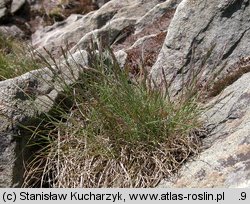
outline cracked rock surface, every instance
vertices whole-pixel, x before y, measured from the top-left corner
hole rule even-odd
[[[32,71],[22,75],[22,76],[0,82],[0,187],[20,186],[20,182],[22,182],[22,175],[23,171],[22,162],[24,158],[22,158],[24,149],[23,142],[28,139],[23,135],[19,135],[18,129],[17,127],[19,123],[26,124],[32,123],[32,120],[41,114],[49,112],[53,107],[56,100],[59,96],[62,89],[60,82],[63,77],[68,85],[73,84],[79,75],[79,67],[75,65],[78,63],[84,66],[88,64],[88,61],[86,51],[77,51],[73,56],[74,60],[69,57],[69,62],[72,66],[70,71],[63,61],[60,66],[63,71],[61,74],[54,72],[50,69],[44,68]]]
[[[59,22],[51,26],[38,30],[33,34],[32,39],[32,43],[40,52],[44,46],[56,56],[60,55],[59,51],[61,46],[65,47],[66,43],[70,47],[74,47],[76,44],[81,47],[84,47],[86,44],[93,36],[96,37],[101,35],[106,37],[106,39],[110,37],[109,41],[114,41],[117,36],[121,30],[128,26],[133,26],[136,22],[139,19],[149,12],[153,8],[158,4],[163,2],[160,0],[147,0],[143,1],[139,0],[128,0],[124,1],[116,0],[112,0],[103,5],[99,10],[90,13],[86,15],[71,15],[69,18],[62,22]],[[172,0],[172,2],[176,2],[176,0]]]
[[[250,54],[250,9],[249,0],[225,0],[219,1],[215,0],[205,1],[183,0],[178,7],[177,10],[169,27],[168,33],[161,51],[155,64],[152,69],[152,75],[155,80],[161,81],[162,66],[169,80],[170,79],[174,78],[171,88],[171,91],[173,95],[177,93],[181,90],[182,73],[186,78],[192,67],[194,69],[198,69],[204,60],[205,62],[203,78],[204,80],[225,66],[225,68],[221,75],[225,75],[226,71],[233,71],[229,70],[230,66],[237,62],[240,57],[248,57]],[[207,58],[206,55],[212,50],[212,52]]]
[[[172,178],[161,183],[160,187],[189,187],[202,188],[211,187],[250,188],[250,111],[249,107],[250,99],[250,86],[249,82],[250,78],[250,73],[247,73],[233,84],[225,89],[220,95],[216,97],[207,104],[207,110],[204,116],[205,119],[209,125],[213,126],[213,129],[209,136],[203,141],[209,146],[199,156],[192,161],[187,162],[182,168],[180,172]]]
[[[188,0],[183,0],[178,7],[169,28],[164,44],[156,62],[151,71],[153,78],[159,82],[161,81],[161,69],[164,68],[167,78],[172,81],[171,88],[171,93],[174,97],[182,88],[181,83],[182,79],[187,80],[190,72],[194,70],[203,69],[201,79],[204,81],[216,73],[220,73],[216,78],[224,79],[224,84],[229,80],[228,76],[238,72],[243,66],[245,74],[238,74],[238,77],[216,97],[211,99],[205,104],[206,110],[203,116],[206,126],[211,128],[211,133],[208,134],[204,141],[205,148],[198,157],[193,160],[186,163],[177,174],[161,183],[160,187],[250,187],[250,113],[249,109],[250,95],[250,88],[249,84],[250,76],[250,64],[249,60],[250,52],[250,9],[249,0],[198,1]],[[205,56],[209,51],[210,53],[204,61]],[[241,67],[239,61],[244,61]],[[212,82],[207,86],[213,86]]]

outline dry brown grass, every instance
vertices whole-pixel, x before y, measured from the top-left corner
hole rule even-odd
[[[32,163],[33,165],[29,166],[32,170],[26,178],[25,185],[30,186],[44,185],[51,187],[78,187],[82,188],[105,187],[156,187],[162,179],[170,176],[178,170],[187,160],[191,156],[198,153],[201,143],[199,137],[189,137],[177,135],[168,138],[160,143],[155,144],[151,147],[147,144],[140,144],[134,145],[127,143],[122,144],[112,143],[110,145],[116,145],[121,147],[118,155],[114,158],[102,155],[91,155],[90,149],[85,147],[89,145],[77,136],[72,136],[65,138],[59,143],[50,149],[59,151],[50,152],[49,159],[45,157],[39,159],[39,163]],[[96,148],[106,141],[98,141]]]

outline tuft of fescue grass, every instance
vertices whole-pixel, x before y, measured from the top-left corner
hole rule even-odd
[[[41,68],[42,63],[37,61],[34,56],[34,55],[27,46],[15,39],[6,37],[0,34],[0,81],[3,80],[15,77],[32,70],[36,69]]]
[[[111,50],[89,50],[90,67],[82,67],[80,79],[75,82],[73,86],[65,86],[64,91],[52,112],[43,116],[36,127],[30,128],[32,132],[32,145],[41,148],[29,161],[26,167],[24,187],[41,186],[60,187],[154,187],[162,180],[178,170],[183,163],[192,155],[196,154],[199,150],[200,144],[200,139],[194,132],[201,127],[201,123],[198,119],[200,111],[195,92],[183,94],[179,100],[171,101],[167,91],[168,87],[167,83],[162,87],[155,88],[154,83],[145,72],[138,80],[131,79],[128,72],[120,67]]]

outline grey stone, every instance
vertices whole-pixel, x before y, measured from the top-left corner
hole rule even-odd
[[[5,7],[1,7],[0,5],[0,21],[4,16],[5,18],[5,16],[7,13],[7,8]]]
[[[15,150],[15,146],[16,144],[17,143],[13,142],[13,135],[15,134],[8,132],[5,128],[4,133],[0,133],[0,187],[10,187],[12,184],[13,172],[15,160],[15,155],[13,154]],[[2,118],[2,115],[0,118],[1,122],[8,123],[10,122],[5,120],[7,119],[6,118]]]
[[[82,49],[87,47],[92,40],[95,42],[96,42],[101,39],[102,46],[109,46],[113,43],[122,35],[121,31],[127,27],[129,26],[133,26],[136,22],[136,19],[130,18],[132,19],[126,18],[119,18],[112,21],[103,27],[99,29],[97,29],[93,31],[88,33],[82,38],[80,40],[76,45],[76,46],[72,48],[72,50],[73,52],[79,48]]]
[[[162,81],[162,68],[164,69],[167,79],[172,82],[170,89],[171,96],[175,96],[183,88],[182,81],[188,80],[191,72],[195,71],[202,70],[202,74],[199,79],[204,81],[210,78],[220,70],[224,68],[217,78],[225,78],[232,72],[236,71],[234,64],[238,63],[242,57],[247,59],[250,55],[250,6],[248,0],[226,0],[218,2],[214,0],[209,1],[203,1],[183,0],[178,6],[173,19],[169,27],[165,42],[156,62],[151,71],[152,78],[159,83]],[[176,175],[163,181],[159,187],[193,187],[197,188],[214,187],[250,187],[250,128],[249,124],[250,118],[249,106],[250,98],[250,88],[249,84],[250,74],[248,73],[226,88],[222,93],[205,104],[205,112],[202,117],[206,127],[210,130],[207,136],[204,140],[204,148],[199,156],[187,162]]]
[[[102,46],[111,46],[116,51],[121,51],[128,52],[124,57],[124,62],[120,65],[125,65],[128,59],[127,57],[135,54],[139,57],[134,57],[138,62],[140,56],[144,54],[149,59],[149,51],[151,55],[157,55],[159,50],[162,45],[162,40],[158,40],[160,35],[165,37],[163,31],[166,32],[169,23],[177,6],[180,2],[180,0],[169,0],[163,3],[153,4],[151,2],[143,2],[131,4],[131,6],[124,8],[123,14],[115,15],[120,17],[113,18],[104,26],[86,34],[79,41],[71,50],[73,52],[79,48],[82,49],[89,45],[90,41],[98,42],[101,39]],[[130,14],[131,18],[125,17],[121,15],[128,16],[129,10],[137,9],[136,14]],[[109,5],[107,3],[104,7]],[[155,56],[150,58],[156,58]],[[144,44],[146,47],[145,49]]]
[[[156,5],[138,20],[135,27],[136,27],[136,29],[135,33],[137,33],[139,32],[149,24],[149,22],[153,22],[158,23],[159,28],[163,31],[167,29],[167,27],[162,27],[161,23],[156,21],[158,20],[158,19],[167,14],[167,15],[171,15],[171,12],[175,11],[175,10],[178,5],[182,0],[168,0],[166,1],[165,1]]]
[[[213,127],[212,131],[204,141],[209,146],[200,155],[191,161],[187,162],[181,169],[178,174],[172,178],[161,183],[159,187],[187,187],[204,188],[208,187],[239,188],[250,188],[250,112],[249,108],[250,98],[250,86],[249,82],[250,78],[250,73],[247,73],[233,84],[225,89],[221,94],[210,101],[206,106],[206,111],[203,116],[208,126]]]
[[[23,7],[26,2],[26,0],[12,0],[11,9],[11,13],[13,14]]]
[[[4,0],[0,0],[0,8],[2,8],[6,6],[6,1]]]
[[[120,67],[123,68],[126,62],[127,58],[127,53],[125,51],[121,50],[120,50],[116,52],[115,51],[115,56],[118,62]]]
[[[65,83],[69,85],[73,83],[79,76],[79,72],[83,71],[81,66],[85,67],[88,63],[87,55],[85,51],[79,51],[73,54],[73,57],[68,57],[68,62],[71,66],[71,69],[68,69],[65,61],[60,64],[60,71],[54,67],[53,69],[45,68],[29,72],[19,77],[2,81],[0,83],[0,173],[0,187],[5,187],[20,186],[20,182],[22,181],[23,161],[22,154],[24,141],[28,139],[26,135],[19,135],[17,128],[18,123],[28,123],[41,114],[50,111],[53,106],[58,95],[63,91],[62,82],[62,77]]]
[[[130,0],[124,1],[116,0],[112,0],[102,6],[99,10],[91,12],[84,16],[80,15],[72,15],[64,21],[45,28],[37,31],[32,37],[32,43],[40,52],[45,47],[55,53],[59,50],[62,45],[64,48],[66,43],[71,47],[75,46],[82,38],[86,38],[86,35],[90,35],[88,33],[103,27],[109,28],[108,24],[113,24],[118,21],[118,27],[120,22],[126,21],[122,19],[128,19],[127,21],[132,19],[136,20],[136,19],[140,18],[156,5],[162,1],[160,0],[148,0],[144,1],[138,0]],[[105,31],[108,33],[108,30]]]
[[[232,65],[238,61],[240,57],[246,57],[250,55],[250,47],[248,46],[250,42],[250,6],[248,0],[241,0],[237,1],[231,0],[224,0],[219,2],[215,0],[207,1],[203,1],[183,0],[179,5],[172,21],[169,27],[166,39],[157,61],[153,67],[151,72],[154,79],[159,82],[161,81],[161,69],[164,68],[168,80],[174,79],[171,88],[172,96],[182,89],[182,83],[183,78],[186,79],[191,70],[194,71],[203,66],[204,74],[202,78],[205,80],[217,72],[226,64],[225,71],[220,74],[224,75]],[[213,51],[208,58],[206,56],[211,49]],[[201,65],[206,57],[205,65]]]
[[[25,35],[23,31],[15,25],[11,25],[13,26],[0,26],[0,32],[1,34],[7,36],[5,37],[9,37],[12,36],[10,37],[20,38],[20,39],[24,37],[25,37]]]

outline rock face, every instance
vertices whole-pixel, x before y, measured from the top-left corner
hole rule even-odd
[[[7,13],[6,3],[5,0],[0,0],[0,21],[4,18]]]
[[[202,80],[210,79],[213,74],[218,73],[214,80],[215,82],[222,80],[222,87],[229,82],[233,85],[228,87],[218,96],[212,99],[206,104],[207,110],[204,116],[206,122],[206,126],[210,128],[211,132],[204,141],[206,148],[194,161],[187,162],[180,172],[171,179],[162,182],[161,187],[250,187],[250,130],[249,122],[250,118],[249,111],[250,89],[249,84],[250,74],[241,75],[250,71],[250,63],[249,59],[250,53],[250,6],[248,0],[210,1],[201,1],[183,0],[178,7],[170,26],[164,44],[156,62],[151,71],[153,78],[159,82],[162,80],[162,68],[164,69],[168,80],[172,81],[171,88],[171,92],[172,96],[176,95],[183,87],[181,82],[183,78],[187,79],[191,71],[202,69],[203,74],[201,76]],[[208,85],[213,87],[213,82]]]
[[[14,37],[23,38],[27,37],[26,35],[28,32],[28,28],[25,22],[27,22],[29,17],[28,6],[29,8],[28,3],[26,0],[4,0],[0,1],[0,28],[1,26],[0,32],[3,33],[10,32],[10,33],[10,36]],[[13,33],[10,31],[14,31],[14,33]],[[21,34],[18,36],[16,35]],[[5,29],[5,31],[2,30]]]
[[[247,73],[232,85],[226,88],[220,96],[214,98],[207,106],[209,107],[204,116],[208,123],[213,129],[209,136],[205,139],[204,143],[208,144],[208,149],[206,149],[193,161],[188,162],[175,177],[168,181],[162,182],[161,187],[190,187],[201,188],[211,187],[250,188],[250,131],[250,112],[249,108],[250,96],[250,86],[249,82],[250,78],[250,73]]]
[[[84,16],[80,15],[72,15],[65,21],[54,24],[54,25],[38,31],[32,36],[32,41],[34,46],[38,48],[38,50],[42,50],[42,47],[45,47],[56,55],[61,46],[65,47],[65,43],[72,47],[76,45],[84,47],[86,42],[88,42],[93,36],[97,36],[104,35],[112,43],[119,34],[119,32],[129,26],[131,27],[135,25],[138,19],[142,17],[146,14],[157,5],[163,1],[159,0],[148,0],[144,1],[138,0],[129,0],[125,1],[113,0],[105,4],[100,9],[95,12],[92,12]],[[178,1],[167,1],[172,2],[174,6]]]
[[[23,7],[25,5],[26,1],[27,0],[1,0],[0,3],[0,19],[2,18],[9,13],[13,14]],[[10,7],[10,11],[8,11],[9,9]]]
[[[24,5],[26,2],[26,0],[12,0],[11,7],[11,13],[13,14],[19,10],[20,10],[23,5],[24,7]]]
[[[11,37],[9,36],[16,38],[23,38],[25,37],[25,33],[19,28],[15,25],[11,25],[13,26],[0,26],[0,33],[5,36],[7,37]]]
[[[61,21],[68,17],[70,14],[74,13],[85,14],[98,8],[99,7],[90,0],[76,0],[78,1],[70,0],[65,1],[57,0],[22,0],[0,0],[0,25],[6,26],[4,27],[15,25],[20,29],[25,32],[25,38],[30,38],[31,34],[35,32],[39,28],[53,24],[54,22]],[[104,5],[107,1],[97,1],[96,3],[100,5],[100,6]]]
[[[205,79],[214,74],[223,67],[225,66],[225,68],[221,75],[232,71],[231,68],[233,64],[238,62],[241,57],[246,57],[250,55],[250,49],[249,45],[250,41],[250,27],[249,23],[250,19],[250,9],[249,0],[224,0],[220,1],[212,0],[208,2],[204,1],[183,0],[179,6],[169,28],[167,36],[156,64],[152,67],[152,76],[160,81],[162,67],[164,68],[165,72],[169,79],[174,78],[172,85],[172,94],[176,94],[181,88],[182,75],[189,76],[185,73],[190,72],[191,68],[197,69],[203,65],[203,78]],[[208,57],[206,56],[210,51],[211,49],[213,51]],[[205,59],[205,65],[202,64]]]
[[[46,68],[29,72],[19,77],[0,82],[0,187],[21,186],[23,169],[22,163],[24,156],[25,141],[28,138],[23,135],[20,136],[17,130],[18,123],[28,123],[41,113],[45,113],[51,110],[57,98],[60,94],[61,89],[59,77],[65,78],[67,85],[73,83],[75,79],[77,79],[79,71],[78,63],[84,66],[88,64],[87,55],[85,51],[78,51],[73,55],[74,61],[71,57],[68,59],[73,70],[66,69],[65,61],[60,66],[64,71],[60,75],[56,70],[52,71],[51,69]]]

